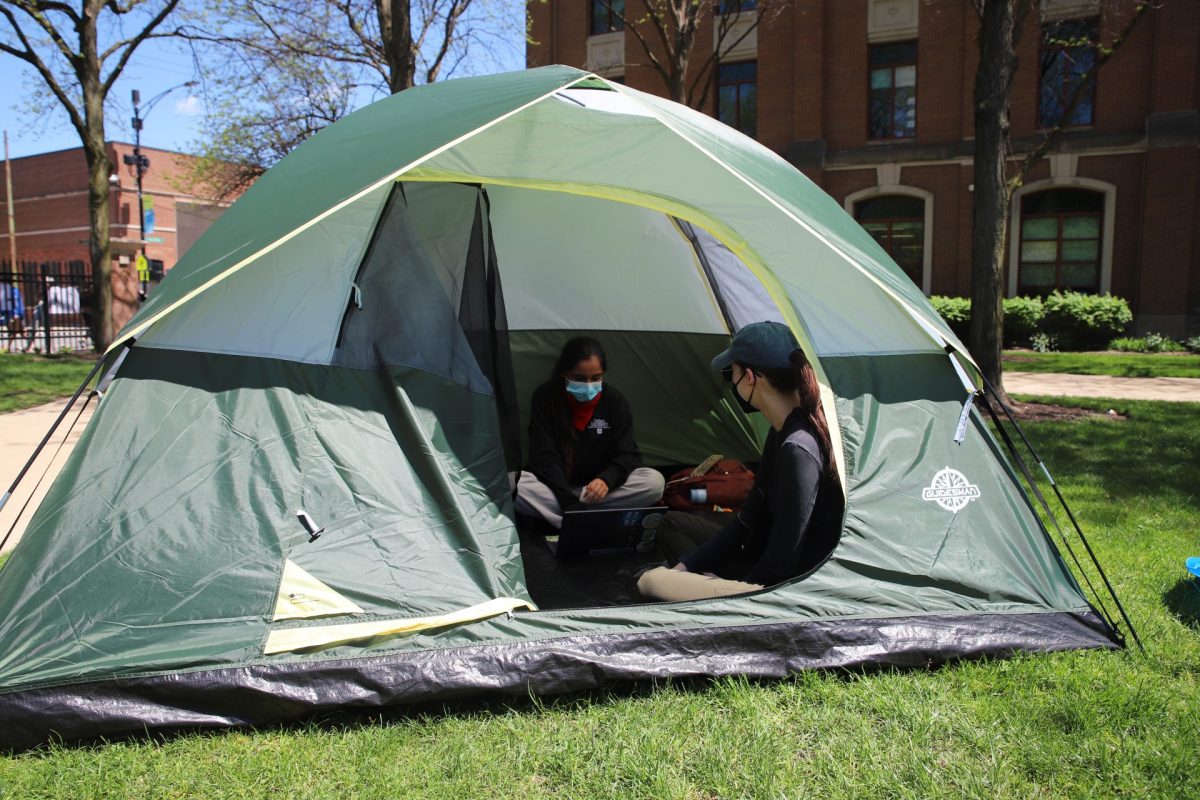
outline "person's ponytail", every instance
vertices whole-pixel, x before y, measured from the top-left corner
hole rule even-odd
[[[806,414],[811,427],[823,455],[826,469],[832,471],[834,461],[829,427],[823,408],[820,391],[820,385],[812,366],[801,349],[795,349],[788,358],[795,383],[795,389],[800,399],[800,407]]]
[[[802,349],[797,348],[789,354],[788,367],[764,368],[749,364],[741,365],[763,375],[775,389],[784,393],[794,393],[798,399],[797,407],[803,411],[821,451],[825,468],[831,472],[835,471],[829,427],[823,409],[820,391],[820,385],[813,368]]]

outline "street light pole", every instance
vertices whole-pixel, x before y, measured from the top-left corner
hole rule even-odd
[[[150,165],[149,159],[142,155],[140,147],[140,135],[144,121],[140,106],[140,91],[134,88],[131,93],[133,112],[132,122],[135,138],[133,154],[123,156],[123,164],[135,167],[138,204],[140,241],[141,245],[140,260],[148,263],[146,252],[146,227],[143,184],[143,178]],[[190,81],[165,89],[146,104],[145,114],[148,115],[157,102],[176,89],[194,86],[197,81]],[[139,265],[139,300],[144,301],[148,287],[148,278],[144,279]]]
[[[143,178],[145,171],[149,166],[149,160],[141,155],[140,144],[140,135],[143,125],[143,119],[140,115],[139,103],[140,99],[140,91],[135,88],[132,92],[133,115],[132,122],[135,135],[135,142],[132,161],[136,171],[136,182],[139,217],[139,226],[142,258],[146,257],[146,240],[145,219],[143,185]],[[124,160],[127,165],[131,160],[127,155]],[[143,295],[146,287],[142,285]]]

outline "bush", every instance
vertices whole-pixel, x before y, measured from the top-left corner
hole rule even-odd
[[[1037,332],[1031,338],[1031,347],[1036,353],[1058,352],[1058,345],[1056,337],[1043,332]]]
[[[954,333],[964,342],[968,340],[970,321],[970,298],[939,296],[933,296],[929,298],[934,308],[943,318]]]
[[[1184,349],[1193,354],[1200,354],[1200,336],[1192,336],[1182,342]]]
[[[1003,305],[1005,322],[1003,335],[1005,347],[1028,347],[1043,315],[1043,305],[1040,298],[1004,298]],[[965,342],[969,335],[971,308],[970,298],[939,296],[934,296],[930,298],[932,304],[956,335]]]
[[[1109,349],[1127,352],[1152,353],[1177,352],[1186,349],[1185,345],[1159,333],[1149,333],[1139,338],[1118,338],[1110,341]]]
[[[1095,350],[1107,346],[1111,340],[1122,334],[1133,317],[1128,304],[1124,299],[1107,295],[1091,295],[1068,291],[1064,292],[1055,291],[1043,301],[1044,314],[1041,327],[1044,332],[1056,338],[1060,347],[1066,350]]]
[[[1044,314],[1043,300],[1036,297],[1014,297],[1003,300],[1004,324],[1004,347],[1023,347],[1031,345],[1033,337],[1037,332]]]
[[[1109,345],[1109,349],[1122,352],[1129,352],[1140,353],[1146,351],[1146,343],[1144,339],[1140,338],[1135,338],[1121,337],[1111,341]]]

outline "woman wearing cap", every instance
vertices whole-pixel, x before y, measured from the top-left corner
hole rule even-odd
[[[601,343],[592,337],[575,337],[564,345],[548,381],[535,390],[531,403],[529,431],[530,461],[517,483],[516,509],[525,515],[542,517],[554,528],[562,527],[562,511],[585,507],[634,508],[653,505],[661,499],[665,481],[659,472],[641,466],[641,455],[634,438],[633,415],[628,401],[610,384],[603,382],[608,363]]]
[[[764,414],[770,426],[753,489],[743,509],[724,527],[690,515],[671,511],[658,529],[658,542],[679,561],[673,568],[659,567],[645,572],[637,582],[643,596],[668,601],[704,599],[756,591],[807,572],[823,561],[836,543],[841,524],[842,496],[833,462],[828,425],[822,407],[816,375],[788,327],[774,321],[750,324],[737,332],[729,348],[713,359],[712,366],[725,372],[740,403]]]

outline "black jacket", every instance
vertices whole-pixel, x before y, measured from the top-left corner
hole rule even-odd
[[[528,470],[553,491],[562,508],[566,509],[579,503],[578,491],[572,491],[570,487],[584,485],[596,478],[602,478],[611,491],[622,486],[631,472],[642,464],[640,452],[635,441],[632,410],[624,396],[610,384],[606,383],[590,422],[582,432],[571,429],[573,452],[573,465],[570,475],[565,474],[561,437],[551,407],[552,393],[564,391],[556,382],[547,382],[534,391],[531,404],[529,431],[530,458]]]
[[[792,578],[816,566],[833,547],[840,532],[843,503],[841,490],[835,475],[824,468],[819,447],[803,413],[797,410],[788,417],[781,431],[770,430],[766,440],[763,455],[751,494],[741,512],[698,550],[681,560],[691,572],[713,572],[724,577],[767,586]],[[745,575],[727,574],[729,565],[748,562],[754,564]]]

